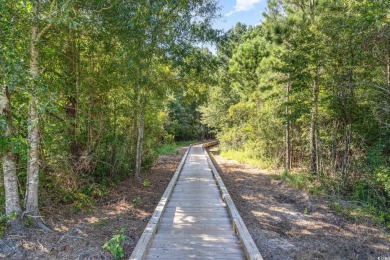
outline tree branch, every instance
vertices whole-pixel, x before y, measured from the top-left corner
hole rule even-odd
[[[91,12],[95,13],[99,13],[103,11],[108,10],[112,8],[112,5],[111,5],[107,7],[102,7],[102,8],[98,10],[94,10]]]
[[[51,22],[49,22],[39,33],[37,36],[36,41],[39,41],[42,36],[49,30],[53,23]],[[56,3],[56,0],[53,0],[50,6],[49,16],[47,17],[52,18],[54,7]]]

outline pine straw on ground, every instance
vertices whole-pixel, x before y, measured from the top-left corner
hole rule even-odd
[[[378,228],[373,227],[370,223],[354,223],[338,216],[328,208],[325,200],[309,196],[305,192],[291,188],[282,181],[273,180],[268,173],[221,157],[214,153],[221,175],[237,207],[260,251],[265,259],[390,259],[388,235]],[[147,178],[151,180],[151,186],[147,188],[132,178],[124,181],[115,187],[110,194],[94,207],[92,213],[71,213],[71,208],[47,208],[43,210],[47,222],[54,231],[50,233],[29,229],[17,234],[10,234],[5,238],[0,240],[0,258],[15,259],[112,259],[110,254],[101,247],[119,228],[125,228],[126,239],[124,243],[125,258],[129,257],[181,159],[186,149],[182,149],[180,155],[162,156],[150,170],[142,175],[143,179]],[[137,196],[142,199],[137,208],[133,201]]]
[[[5,238],[0,240],[0,258],[15,259],[112,259],[110,253],[102,248],[105,242],[111,238],[119,229],[125,228],[126,241],[122,243],[124,250],[125,258],[129,258],[136,244],[176,169],[186,149],[182,148],[178,155],[161,156],[154,166],[148,171],[141,174],[141,179],[149,179],[152,184],[148,187],[144,187],[143,183],[132,178],[123,181],[111,190],[109,195],[92,208],[91,213],[72,213],[72,208],[65,207],[59,208],[46,208],[41,210],[47,223],[54,231],[49,233],[34,229],[27,229],[16,234],[8,234]]]
[[[303,191],[292,188],[282,181],[273,180],[267,172],[231,160],[227,160],[219,156],[217,151],[213,151],[214,159],[217,162],[220,174],[260,252],[265,259],[278,259],[282,260],[297,259],[390,259],[390,245],[389,234],[379,228],[373,227],[369,222],[363,223],[352,222],[338,216],[328,208],[326,200],[316,197],[311,197]]]

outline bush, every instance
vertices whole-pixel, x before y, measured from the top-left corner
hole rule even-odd
[[[124,257],[124,251],[121,245],[121,243],[125,241],[126,237],[124,234],[126,229],[122,228],[119,230],[117,230],[117,233],[113,235],[113,236],[110,240],[106,241],[102,248],[108,250],[111,254],[112,256],[115,260],[120,259]]]

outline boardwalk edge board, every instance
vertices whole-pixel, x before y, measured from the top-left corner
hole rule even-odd
[[[170,198],[176,183],[178,179],[182,169],[187,159],[189,153],[191,149],[192,145],[190,145],[187,150],[175,172],[168,186],[165,191],[154,212],[138,242],[132,254],[129,259],[132,260],[137,260],[144,259],[146,255],[146,252],[152,241],[153,237],[157,231],[163,214],[165,210],[167,204]]]
[[[213,173],[214,177],[216,181],[219,186],[222,197],[226,204],[229,214],[232,219],[234,228],[236,233],[237,233],[240,240],[246,256],[250,260],[261,260],[263,259],[258,249],[249,232],[238,211],[223,182],[221,177],[213,163],[211,156],[209,152],[206,148],[216,145],[219,142],[211,142],[203,145],[204,151],[206,155],[209,165]]]

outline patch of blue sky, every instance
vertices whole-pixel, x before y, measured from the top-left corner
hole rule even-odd
[[[216,19],[212,28],[227,31],[233,27],[239,22],[248,25],[254,26],[260,24],[263,19],[263,12],[265,12],[267,5],[267,0],[219,0],[219,4],[222,8],[220,12],[221,14],[221,18]],[[199,47],[205,47],[209,49],[213,54],[216,54],[216,46],[208,44],[204,44]]]
[[[263,18],[263,13],[266,9],[267,5],[267,0],[219,0],[219,3],[222,8],[221,12],[222,16],[221,18],[215,21],[214,26],[215,29],[222,29],[226,31],[235,26],[238,22],[249,25],[255,25],[260,24]]]

